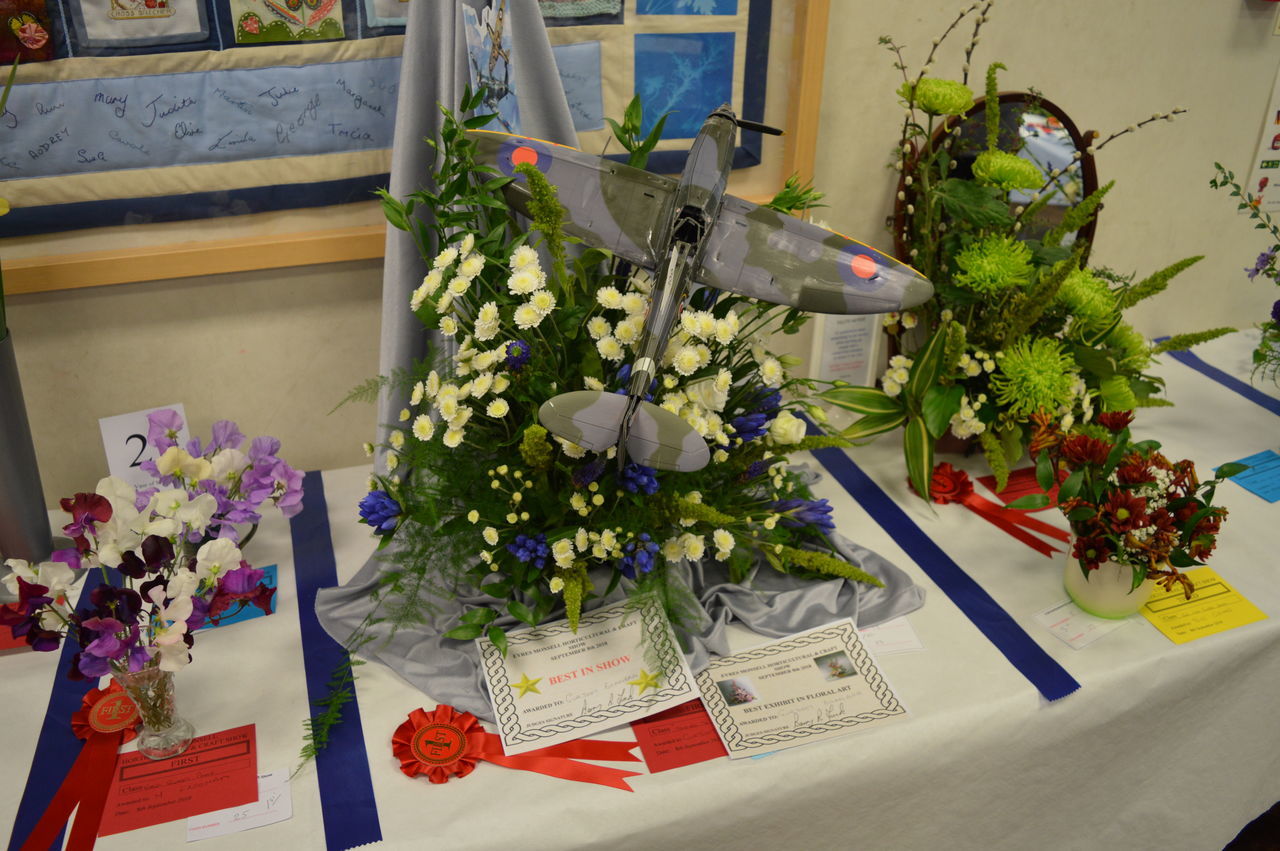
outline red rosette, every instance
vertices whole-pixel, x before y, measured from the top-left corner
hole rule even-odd
[[[474,715],[467,712],[459,712],[448,705],[440,705],[430,712],[420,708],[412,711],[405,722],[398,727],[392,738],[393,753],[400,762],[402,772],[411,778],[424,774],[431,783],[445,783],[452,777],[463,777],[473,771],[480,756],[475,744],[483,740],[485,732]]]
[[[964,503],[973,493],[973,484],[965,471],[956,469],[949,462],[941,462],[934,468],[930,482],[930,496],[933,501],[940,504],[946,504],[954,502]]]
[[[81,709],[71,717],[71,728],[76,737],[86,741],[93,733],[122,733],[121,744],[127,743],[136,737],[140,719],[136,706],[117,682],[112,681],[106,689],[92,689],[83,696]]]

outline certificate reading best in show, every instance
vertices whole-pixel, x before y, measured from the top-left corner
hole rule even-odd
[[[696,677],[705,704],[731,758],[747,757],[828,738],[906,717],[906,711],[878,670],[862,643],[852,620],[842,620],[713,661]]]
[[[653,598],[641,598],[583,614],[575,634],[566,620],[508,634],[508,651],[505,658],[488,639],[478,639],[481,660],[506,754],[511,755],[580,738],[642,718],[697,697],[696,685],[661,606]]]

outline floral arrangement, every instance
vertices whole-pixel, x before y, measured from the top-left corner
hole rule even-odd
[[[1092,220],[1112,183],[1084,196],[1080,177],[1083,163],[1115,139],[1154,121],[1172,121],[1183,109],[1160,113],[1079,150],[1066,168],[1045,168],[1033,161],[1022,134],[1002,126],[997,81],[1000,62],[989,66],[980,109],[969,86],[970,62],[992,2],[968,5],[934,43],[919,73],[909,76],[902,48],[887,35],[880,40],[893,54],[904,81],[896,93],[906,112],[892,162],[899,175],[898,216],[891,224],[900,255],[934,283],[936,297],[916,310],[885,317],[894,352],[877,388],[842,387],[820,394],[826,401],[864,415],[842,434],[857,441],[904,426],[904,452],[909,475],[917,493],[927,494],[935,446],[944,435],[977,440],[1002,489],[1010,467],[1029,445],[1031,415],[1043,410],[1055,413],[1065,426],[1090,419],[1095,410],[1128,410],[1136,406],[1169,404],[1156,396],[1163,383],[1147,372],[1156,353],[1184,348],[1233,330],[1225,329],[1177,336],[1155,347],[1122,318],[1125,309],[1164,290],[1171,278],[1201,259],[1192,256],[1141,280],[1085,265],[1087,240],[1076,235]],[[969,17],[974,22],[959,81],[930,76],[937,47]],[[1051,208],[1055,197],[1069,203]]]
[[[244,544],[252,537],[261,519],[260,510],[265,503],[273,503],[285,517],[293,517],[302,510],[303,475],[277,456],[281,441],[269,436],[254,437],[245,452],[241,450],[247,439],[234,421],[224,420],[213,423],[209,444],[203,445],[199,438],[192,438],[184,448],[176,443],[184,422],[176,410],[164,409],[148,414],[148,442],[161,455],[155,460],[144,461],[140,466],[157,480],[159,487],[184,489],[192,499],[205,493],[215,498],[216,506],[207,528],[195,534],[211,537],[225,537]],[[254,524],[242,541],[238,525]],[[140,499],[150,496],[156,489],[141,491]]]
[[[1260,276],[1267,278],[1280,285],[1280,271],[1277,267],[1277,255],[1280,251],[1280,228],[1270,214],[1261,209],[1261,198],[1248,192],[1238,183],[1234,174],[1219,163],[1215,163],[1216,174],[1209,183],[1212,188],[1230,190],[1230,195],[1239,199],[1237,210],[1247,210],[1255,228],[1268,231],[1273,244],[1258,255],[1252,267],[1245,267],[1244,271],[1249,279],[1253,280]],[[1260,323],[1261,339],[1253,354],[1254,370],[1280,384],[1280,298],[1272,306],[1269,319]]]
[[[380,448],[384,462],[360,505],[361,520],[381,537],[391,564],[381,617],[405,624],[420,614],[426,590],[450,600],[461,588],[478,590],[492,602],[467,611],[445,636],[464,641],[484,635],[505,649],[501,615],[532,625],[562,611],[574,625],[590,597],[622,586],[634,593],[656,593],[676,621],[695,601],[669,568],[685,560],[713,559],[726,564],[732,581],[741,581],[761,561],[782,572],[879,582],[833,552],[831,505],[812,496],[801,474],[788,467],[789,452],[848,443],[838,437],[807,436],[803,413],[821,417],[821,411],[803,400],[814,385],[788,373],[797,362],[768,352],[769,333],[794,333],[807,319],[797,311],[710,289],[695,290],[663,357],[650,399],[696,428],[711,449],[711,463],[699,472],[663,472],[631,462],[619,469],[613,448],[599,455],[549,433],[537,422],[538,407],[557,393],[580,389],[624,391],[632,351],[641,336],[652,280],[605,251],[590,248],[570,256],[555,188],[532,166],[518,166],[533,194],[533,231],[520,228],[499,191],[512,178],[477,164],[465,129],[483,126],[488,117],[459,119],[446,108],[441,139],[427,141],[436,150],[435,192],[421,191],[403,201],[383,197],[388,220],[414,236],[431,268],[407,307],[447,344],[414,370],[372,381],[351,394],[371,401],[388,382],[406,390],[409,404]],[[620,131],[618,137],[642,165],[645,141]],[[788,191],[792,209],[816,199],[793,184]],[[462,114],[481,106],[480,95],[465,96]],[[412,215],[420,204],[434,215],[430,225]]]
[[[62,528],[76,546],[54,552],[50,560],[35,566],[16,558],[5,562],[13,570],[5,579],[6,587],[20,598],[17,611],[7,610],[0,619],[37,651],[54,651],[68,634],[79,644],[68,674],[72,679],[94,678],[114,673],[136,672],[151,667],[174,672],[189,663],[194,630],[251,604],[269,612],[274,589],[262,584],[263,572],[243,561],[239,548],[229,538],[214,538],[196,546],[209,530],[219,502],[211,493],[190,497],[184,488],[159,489],[148,495],[116,477],[102,479],[93,493],[79,493],[60,502],[72,521]],[[91,592],[88,605],[74,611],[66,597],[79,572],[88,569],[100,569],[105,581]]]
[[[1155,441],[1132,442],[1129,428],[1134,412],[1099,412],[1093,424],[1063,430],[1055,416],[1043,412],[1032,415],[1031,446],[1037,458],[1037,481],[1046,494],[1059,479],[1058,506],[1067,519],[1075,538],[1072,553],[1085,576],[1108,560],[1132,568],[1133,589],[1150,577],[1169,589],[1179,583],[1189,599],[1194,583],[1178,569],[1201,565],[1212,554],[1227,509],[1212,504],[1217,484],[1247,468],[1239,464],[1225,464],[1217,469],[1215,478],[1202,483],[1191,460],[1169,461]],[[1021,498],[1010,505],[1023,508],[1043,507],[1050,500],[1043,494]]]
[[[79,645],[68,673],[73,680],[153,668],[174,672],[189,663],[194,631],[254,605],[269,614],[275,589],[263,584],[264,572],[245,561],[237,542],[246,543],[252,531],[241,540],[235,524],[258,523],[262,504],[272,501],[287,517],[301,510],[301,476],[277,456],[279,441],[269,437],[254,438],[246,454],[239,449],[246,439],[233,421],[215,422],[207,448],[195,437],[182,449],[175,442],[183,423],[176,411],[166,409],[149,414],[149,440],[161,454],[156,461],[141,464],[158,480],[156,486],[139,490],[115,476],[102,479],[93,493],[80,493],[59,503],[72,519],[63,529],[75,546],[55,551],[47,562],[36,564],[10,558],[5,587],[19,598],[16,608],[0,609],[0,621],[37,651],[54,651],[69,634]],[[90,568],[101,571],[104,582],[91,592],[88,605],[74,610],[68,598],[69,589]]]

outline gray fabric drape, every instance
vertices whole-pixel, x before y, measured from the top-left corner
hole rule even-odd
[[[905,574],[876,554],[844,539],[837,539],[843,556],[886,582],[883,590],[842,581],[808,582],[760,568],[746,586],[730,585],[722,568],[711,564],[684,565],[679,569],[705,610],[685,632],[690,660],[696,671],[705,665],[708,653],[726,653],[725,627],[732,618],[765,635],[782,636],[851,615],[864,627],[916,609],[923,603],[923,593]],[[400,89],[390,192],[404,198],[430,180],[430,157],[422,138],[439,136],[440,116],[436,103],[456,104],[470,78],[460,2],[410,2]],[[441,634],[456,625],[462,611],[487,600],[464,597],[434,601],[441,611],[426,623],[392,633],[388,625],[378,624],[368,630],[373,639],[361,649],[361,655],[383,662],[437,700],[492,720],[474,643],[444,639]],[[507,27],[512,39],[513,87],[519,99],[520,133],[576,145],[571,119],[535,0],[508,0]],[[384,279],[380,371],[384,376],[426,354],[427,337],[407,305],[427,269],[412,239],[401,231],[389,228]],[[376,553],[345,586],[320,590],[316,605],[321,624],[335,640],[345,643],[370,613],[384,563]],[[378,424],[395,423],[406,399],[389,395],[379,405]],[[614,602],[626,593],[624,584],[610,598],[589,601],[589,608]],[[597,588],[608,587],[609,572],[602,568],[592,578]],[[508,617],[496,623],[511,628],[517,623]],[[386,425],[379,425],[379,438],[384,441]]]

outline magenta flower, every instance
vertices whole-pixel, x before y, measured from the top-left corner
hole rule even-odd
[[[63,498],[60,502],[62,509],[72,515],[72,522],[63,527],[63,531],[75,541],[79,552],[87,552],[90,547],[85,534],[95,530],[95,523],[105,522],[112,517],[111,503],[103,496],[96,494],[78,493],[72,498]]]

